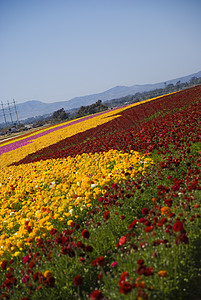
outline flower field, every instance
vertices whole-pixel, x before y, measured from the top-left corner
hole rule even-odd
[[[109,299],[199,299],[201,278],[201,220],[200,216],[201,194],[201,85],[186,90],[67,122],[12,139],[0,143],[0,276],[0,299]]]

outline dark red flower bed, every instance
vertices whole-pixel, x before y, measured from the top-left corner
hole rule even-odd
[[[190,141],[194,142],[198,141],[201,130],[201,106],[200,102],[201,98],[201,86],[196,87],[181,91],[175,94],[169,95],[163,97],[126,110],[121,113],[121,117],[115,119],[107,123],[65,139],[39,151],[29,155],[13,165],[17,165],[24,163],[34,162],[41,159],[46,160],[46,159],[59,158],[85,153],[92,153],[114,149],[125,151],[133,150],[150,152],[156,149],[160,152],[168,151],[168,144],[174,144],[175,149],[182,148],[187,141],[186,131],[191,131],[191,136]]]

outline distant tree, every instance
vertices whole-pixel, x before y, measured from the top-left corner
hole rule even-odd
[[[62,108],[58,110],[53,113],[52,116],[53,120],[59,121],[62,120],[60,121],[67,119],[68,119],[69,115],[70,114],[65,112],[64,108]]]
[[[197,76],[196,78],[195,76],[191,78],[189,82],[191,84],[196,84],[197,82]]]
[[[75,117],[81,117],[87,115],[93,114],[98,112],[103,111],[108,109],[108,106],[104,105],[103,105],[101,100],[98,100],[97,102],[87,106],[81,106],[79,110],[77,112]]]

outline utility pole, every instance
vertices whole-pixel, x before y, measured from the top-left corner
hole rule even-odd
[[[13,121],[10,107],[9,102],[8,100],[8,106],[11,120],[11,121],[13,125]]]
[[[17,124],[19,128],[19,124],[20,124],[18,116],[16,106],[14,98],[13,101],[15,109],[17,120]]]
[[[6,126],[7,128],[7,123],[4,109],[3,104],[3,102],[1,102],[2,108],[4,119]]]

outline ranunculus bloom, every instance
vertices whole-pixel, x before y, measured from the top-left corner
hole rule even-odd
[[[122,272],[120,276],[120,279],[124,281],[125,281],[125,280],[129,275],[130,274],[126,271],[124,272]]]
[[[90,234],[88,230],[84,230],[82,231],[82,235],[85,239],[89,239]]]
[[[24,264],[30,261],[31,259],[32,258],[28,255],[24,257],[23,256],[22,260]]]
[[[27,283],[29,281],[30,277],[27,275],[25,275],[22,279],[23,284],[24,283]]]
[[[158,275],[161,277],[167,277],[167,271],[162,270],[158,272]]]
[[[52,271],[47,270],[46,272],[45,270],[44,277],[47,278],[53,275]]]
[[[55,278],[52,276],[48,276],[50,277],[46,278],[45,282],[48,286],[53,287],[54,287],[55,283]]]
[[[149,211],[148,210],[147,208],[143,208],[142,210],[142,214],[147,215]]]
[[[90,299],[95,300],[100,300],[104,299],[102,292],[99,290],[95,290],[97,291],[93,291],[89,296]]]
[[[96,258],[96,264],[99,266],[103,266],[105,262],[105,260],[104,256],[99,256],[101,257]]]
[[[140,275],[144,274],[145,273],[145,269],[146,267],[142,265],[139,265],[137,269],[137,273]]]
[[[146,276],[150,276],[154,275],[154,269],[150,267],[149,267],[145,268],[144,276],[145,275]]]
[[[84,249],[85,252],[92,252],[93,251],[93,247],[90,245],[86,245]]]
[[[76,275],[73,280],[75,286],[78,286],[83,284],[83,279],[81,275]]]
[[[164,215],[165,214],[166,215],[170,213],[170,208],[167,206],[165,206],[161,208],[161,214]]]
[[[153,226],[149,226],[145,228],[145,232],[147,233],[153,231],[154,227]]]
[[[143,265],[144,264],[144,260],[142,259],[138,259],[137,264],[139,265]]]
[[[32,269],[35,267],[35,263],[33,261],[29,263],[29,268]]]
[[[177,221],[173,226],[174,227],[172,227],[175,232],[179,232],[180,230],[180,232],[184,231],[183,223],[181,221]]]
[[[122,281],[120,285],[119,284],[120,292],[120,293],[124,294],[128,294],[130,291],[131,293],[131,291],[133,287],[131,283],[130,285],[130,283],[126,281]]]
[[[116,261],[112,263],[111,266],[114,267],[118,264]]]
[[[39,271],[38,271],[34,273],[32,277],[34,281],[38,281],[39,280],[40,281],[44,279],[45,278],[41,272]]]
[[[125,244],[126,242],[126,236],[122,236],[119,240],[119,245],[121,246]]]
[[[1,268],[4,270],[6,270],[8,262],[5,260],[3,260],[1,264]]]

